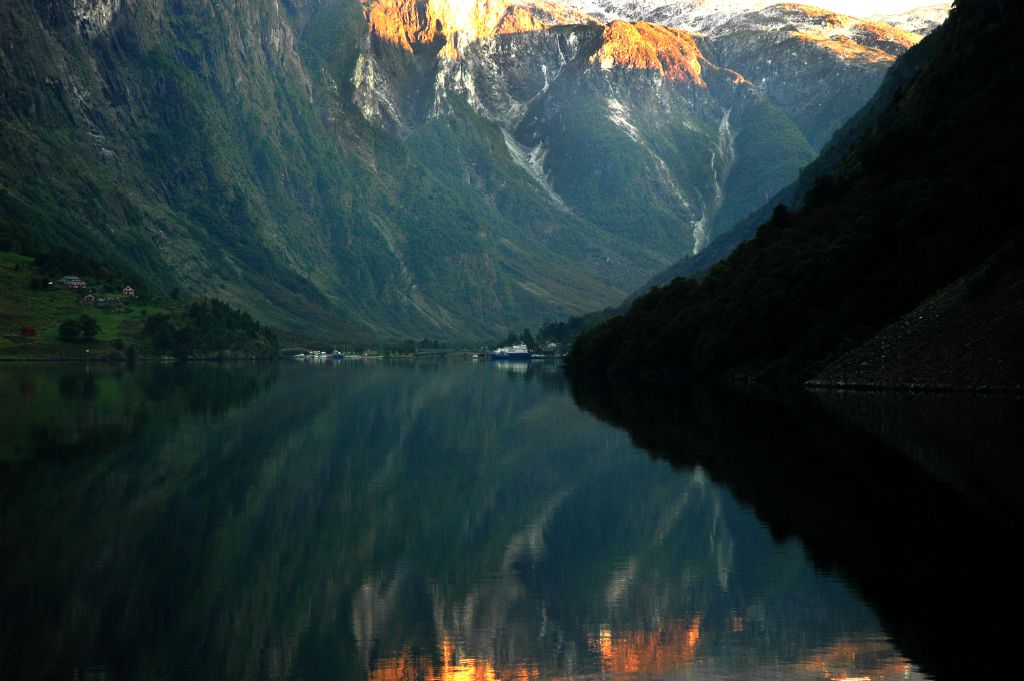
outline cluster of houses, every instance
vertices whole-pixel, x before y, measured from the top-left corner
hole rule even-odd
[[[79,304],[117,312],[127,311],[120,296],[106,297],[98,297],[92,293],[84,293],[76,300]],[[57,281],[49,283],[51,287],[58,286],[67,290],[85,291],[88,287],[87,282],[75,275],[66,275]],[[130,286],[125,286],[120,293],[125,297],[135,297],[135,290]]]

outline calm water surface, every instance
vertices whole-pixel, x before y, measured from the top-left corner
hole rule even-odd
[[[759,519],[764,510],[699,457],[718,450],[713,437],[667,431],[692,446],[693,461],[662,453],[642,424],[621,428],[587,396],[573,396],[557,369],[513,370],[486,363],[432,365],[349,362],[334,364],[80,366],[6,365],[0,373],[0,679],[337,679],[358,681],[529,681],[536,679],[919,679],[927,674],[893,642],[878,613],[842,568],[809,552],[802,540]],[[712,401],[702,402],[710,431],[728,439],[739,424],[717,414]],[[628,399],[626,411],[652,412]]]

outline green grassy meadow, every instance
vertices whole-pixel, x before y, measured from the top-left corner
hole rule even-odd
[[[127,350],[138,345],[143,325],[149,315],[174,312],[186,305],[185,301],[144,302],[120,295],[119,291],[107,291],[98,286],[88,290],[98,297],[119,295],[127,311],[118,313],[76,303],[82,292],[60,289],[31,289],[30,282],[37,274],[31,257],[0,251],[0,358],[61,358],[76,359],[99,358],[123,358]],[[62,321],[79,317],[86,313],[97,321],[101,330],[93,341],[67,341],[59,340],[58,329]],[[34,337],[23,336],[20,329],[28,325],[37,329]]]

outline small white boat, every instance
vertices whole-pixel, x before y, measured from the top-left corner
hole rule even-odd
[[[498,348],[491,352],[491,359],[495,361],[503,361],[507,362],[524,361],[528,362],[531,358],[531,354],[526,344],[516,344],[511,346]]]

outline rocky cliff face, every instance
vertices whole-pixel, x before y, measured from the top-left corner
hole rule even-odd
[[[371,35],[398,46],[411,53],[414,46],[424,46],[439,41],[442,45],[439,55],[447,60],[460,57],[460,46],[502,35],[532,32],[559,25],[596,23],[593,18],[564,6],[545,0],[535,2],[515,3],[502,0],[365,0],[364,4]]]
[[[369,43],[358,63],[356,98],[367,119],[377,125],[407,132],[413,120],[450,114],[449,96],[463,97],[476,112],[501,125],[510,153],[556,204],[614,232],[642,240],[659,251],[698,252],[716,235],[769,199],[779,180],[808,157],[805,140],[817,149],[869,99],[894,59],[919,40],[919,36],[890,26],[800,5],[773,5],[757,11],[723,10],[720,3],[678,3],[660,8],[618,3],[607,10],[706,28],[703,35],[643,21],[611,21],[545,4],[493,2],[469,5],[441,1],[389,0],[368,4],[366,11],[377,46]],[[398,46],[416,62],[417,79],[402,84],[384,64],[388,46]],[[632,232],[638,223],[644,225],[644,235]]]
[[[881,23],[862,20],[798,4],[778,4],[761,11],[740,14],[714,27],[708,34],[718,62],[745,74],[766,97],[789,115],[816,148],[820,149],[837,129],[868,101],[894,60],[921,39],[919,35]]]
[[[581,217],[613,235],[650,246],[658,253],[700,251],[719,223],[747,213],[772,194],[812,153],[801,133],[740,74],[711,63],[693,33],[644,22],[615,21],[605,24],[581,13],[556,14],[549,6],[486,4],[472,14],[422,1],[416,11],[389,1],[366,7],[371,33],[357,64],[355,99],[368,122],[405,135],[428,120],[458,118],[459,101],[500,127],[509,154],[560,209]],[[551,26],[554,21],[573,21],[569,25]],[[518,17],[511,31],[508,17]]]
[[[897,28],[924,36],[932,32],[946,20],[950,12],[950,3],[943,2],[893,14],[883,14],[870,17],[873,21],[887,24]]]

